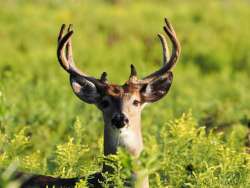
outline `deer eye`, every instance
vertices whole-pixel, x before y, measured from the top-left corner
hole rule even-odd
[[[102,100],[100,104],[102,108],[107,108],[110,104],[108,100]]]
[[[140,101],[136,100],[134,100],[133,103],[134,106],[139,106],[140,105]]]

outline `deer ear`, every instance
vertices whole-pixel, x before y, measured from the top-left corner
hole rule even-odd
[[[100,93],[98,92],[96,87],[95,84],[82,77],[72,76],[70,76],[70,82],[73,90],[77,97],[81,99],[83,101],[87,103],[92,104],[97,103],[97,102],[100,97]]]
[[[150,82],[141,89],[140,94],[141,92],[142,101],[145,103],[150,103],[155,102],[159,100],[166,95],[172,83],[173,77],[173,76],[172,72],[167,72],[167,73],[158,78],[155,79]]]

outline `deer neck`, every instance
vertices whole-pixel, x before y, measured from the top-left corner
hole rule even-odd
[[[105,124],[104,131],[104,155],[106,156],[112,154],[116,154],[118,147],[122,147],[126,149],[131,156],[136,159],[139,157],[141,152],[143,148],[143,143],[141,131],[141,119],[139,118],[133,120],[133,124],[131,124],[127,127],[121,129],[117,129],[112,126],[110,122],[104,119]],[[136,185],[136,187],[145,188],[149,188],[148,178],[146,174],[139,182],[138,179],[138,174],[135,170],[133,173],[132,182],[133,185]],[[106,166],[104,161],[103,168],[103,172],[107,172],[111,173],[113,172],[113,168],[108,165],[107,164]]]

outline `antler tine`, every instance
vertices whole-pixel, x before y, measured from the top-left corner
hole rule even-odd
[[[178,40],[175,32],[172,26],[166,18],[165,19],[166,26],[163,27],[165,32],[166,32],[172,42],[173,45],[172,54],[166,68],[167,69],[169,70],[170,69],[174,66],[180,54],[181,48],[180,44]]]
[[[66,45],[66,55],[68,62],[69,60],[72,65],[74,63],[73,59],[72,48],[72,42],[71,37],[70,37]],[[67,32],[73,31],[72,28],[72,24],[70,24],[68,28]]]
[[[157,36],[158,36],[161,42],[163,51],[163,67],[169,60],[169,50],[167,42],[165,37],[163,37],[165,36],[159,33]]]
[[[169,71],[175,64],[180,54],[181,49],[180,44],[178,40],[175,32],[172,26],[169,21],[165,18],[165,22],[166,24],[163,28],[166,33],[170,39],[172,43],[173,47],[172,50],[172,54],[169,60],[162,68],[147,76],[142,80],[140,81],[143,85],[143,83],[147,83],[152,80],[161,75]],[[164,37],[161,37],[161,35],[158,35],[160,38],[163,48],[163,58],[166,59],[167,59],[167,55],[165,55],[166,50],[164,48],[164,44],[166,49],[167,49],[166,42],[164,42]]]
[[[131,67],[131,70],[130,77],[137,76],[137,72],[135,67],[132,63],[130,67]]]
[[[100,78],[100,81],[104,83],[107,83],[107,73],[105,72],[103,72]]]
[[[64,24],[62,24],[58,37],[58,43],[61,41],[63,33],[65,29],[66,25]]]
[[[74,65],[72,51],[72,45],[71,38],[73,33],[72,26],[73,25],[69,25],[67,33],[63,36],[65,28],[66,27],[65,24],[63,24],[60,30],[58,38],[58,45],[57,54],[58,60],[61,65],[67,72],[73,76],[75,76],[83,78],[96,84],[96,86],[101,87],[103,87],[104,83],[103,83],[99,80],[93,77],[89,77],[89,76],[85,74],[81,71]]]
[[[68,32],[63,38],[63,34],[65,29],[65,25],[63,24],[59,33],[58,40],[58,45],[57,54],[59,62],[64,69],[68,72],[70,73],[71,72],[70,69],[70,65],[66,57],[64,51],[65,53],[65,47],[73,33],[73,31]]]
[[[136,82],[138,81],[137,76],[137,72],[135,67],[132,63],[130,67],[131,68],[131,72],[129,78],[129,82],[133,82],[131,83]]]

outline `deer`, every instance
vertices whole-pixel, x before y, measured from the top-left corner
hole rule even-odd
[[[73,31],[71,24],[65,33],[66,25],[62,24],[58,37],[57,57],[62,68],[69,74],[70,84],[74,93],[79,99],[88,104],[93,104],[102,112],[104,124],[104,156],[115,155],[119,147],[124,148],[134,160],[138,159],[143,149],[143,144],[141,120],[141,113],[146,104],[153,103],[163,98],[168,92],[171,86],[173,79],[173,75],[172,70],[180,56],[181,46],[174,29],[166,17],[163,29],[170,40],[172,44],[172,52],[170,57],[167,41],[163,34],[158,34],[163,50],[163,64],[161,68],[148,75],[141,79],[138,78],[135,66],[131,63],[131,72],[127,81],[122,85],[113,84],[108,82],[107,73],[103,72],[99,79],[88,75],[77,68],[74,62],[72,48],[72,39]],[[22,187],[59,187],[73,187],[82,178],[76,178],[66,179],[40,175],[33,175],[23,182]],[[101,173],[97,173],[87,179],[90,187],[101,187],[99,181],[103,178]],[[145,188],[149,188],[149,181],[146,175],[137,187]],[[104,163],[101,172],[113,173],[112,168]],[[132,188],[138,180],[138,176],[137,172],[133,172],[132,184]]]

